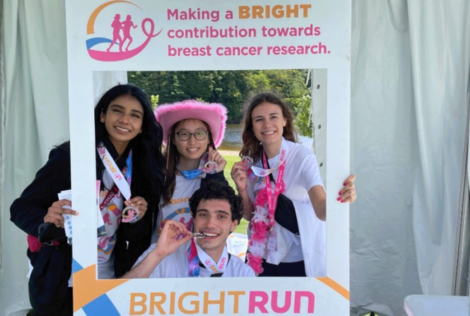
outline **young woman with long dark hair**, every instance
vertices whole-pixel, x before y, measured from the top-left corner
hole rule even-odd
[[[96,157],[96,178],[100,183],[100,191],[99,204],[105,228],[105,236],[97,236],[98,254],[98,278],[120,277],[130,269],[141,254],[149,247],[158,214],[158,208],[164,180],[164,164],[161,149],[163,133],[153,114],[148,97],[144,91],[132,84],[114,86],[102,96],[95,108],[94,115],[97,152]],[[38,172],[34,180],[13,203],[11,207],[11,220],[20,228],[28,234],[29,248],[27,253],[33,267],[29,283],[30,300],[36,315],[72,315],[72,286],[71,282],[72,248],[68,243],[64,231],[64,214],[78,215],[69,201],[65,199],[58,200],[58,192],[71,189],[70,143],[66,142],[58,146],[51,151],[48,162]],[[47,245],[38,243],[38,230],[40,226],[53,235]],[[136,214],[132,222],[127,223],[121,222],[123,209],[127,206],[132,208],[132,214]],[[114,173],[120,175],[126,181],[119,183],[114,181]]]

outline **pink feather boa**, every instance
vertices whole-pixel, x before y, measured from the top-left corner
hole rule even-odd
[[[253,254],[249,253],[247,254],[248,264],[253,269],[257,276],[263,272],[262,263],[262,258],[258,256],[254,256]]]
[[[258,254],[261,252],[264,253],[267,241],[267,235],[274,223],[274,212],[269,214],[267,205],[268,197],[268,189],[265,187],[259,191],[255,199],[254,207],[255,207],[254,216],[251,223],[251,228],[252,234],[249,243],[249,247],[250,253],[247,253],[248,265],[253,268],[254,272],[258,275],[263,272],[262,263],[262,254]],[[285,185],[283,180],[281,183],[280,194],[285,191]]]
[[[252,228],[252,232],[253,232],[251,236],[252,241],[259,242],[264,242],[266,235],[270,228],[270,226],[263,221],[256,221],[258,222],[253,222]]]

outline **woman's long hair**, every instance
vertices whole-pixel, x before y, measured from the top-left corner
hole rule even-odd
[[[101,114],[106,112],[111,102],[117,98],[124,95],[132,96],[138,100],[142,107],[143,111],[142,132],[129,142],[127,150],[131,148],[133,152],[132,159],[132,175],[131,190],[132,196],[141,196],[147,201],[148,207],[144,219],[152,224],[152,229],[155,228],[159,207],[160,198],[163,191],[164,177],[164,161],[162,151],[163,130],[159,123],[157,122],[153,113],[148,95],[140,88],[131,84],[124,84],[115,86],[109,90],[102,96],[94,110],[95,132],[95,140],[97,146],[104,138],[109,137],[105,126],[100,120]]]
[[[170,138],[167,144],[165,153],[166,161],[166,171],[165,190],[163,194],[163,204],[165,205],[169,204],[174,193],[176,185],[176,165],[179,163],[180,155],[174,142],[175,142],[176,133],[175,132],[177,127],[182,123],[190,119],[186,119],[178,122],[173,125],[171,129]],[[209,138],[209,146],[215,147],[211,131],[209,126],[205,121],[201,121],[206,127],[209,132],[208,136]]]
[[[256,95],[246,107],[245,112],[242,137],[243,145],[239,155],[241,156],[239,157],[248,156],[252,157],[255,162],[260,159],[262,146],[253,131],[252,114],[253,110],[259,105],[266,102],[277,105],[281,108],[283,117],[286,119],[286,125],[283,129],[283,137],[287,140],[294,142],[298,142],[293,122],[293,115],[288,106],[281,98],[274,94],[268,92],[266,93],[261,93]]]

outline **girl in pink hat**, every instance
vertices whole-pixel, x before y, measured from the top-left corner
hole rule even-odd
[[[243,200],[244,216],[247,220],[251,220],[249,227],[249,244],[248,263],[259,276],[304,276],[315,277],[326,276],[326,196],[315,154],[305,147],[298,143],[293,123],[293,116],[288,107],[279,97],[271,93],[261,93],[254,97],[248,107],[244,118],[243,145],[240,155],[244,160],[233,165],[231,175]],[[337,201],[341,203],[353,203],[357,197],[354,185],[355,176],[348,176],[338,194]]]
[[[161,209],[157,222],[157,229],[153,241],[155,242],[164,225],[167,220],[172,220],[186,224],[187,230],[191,230],[193,221],[189,206],[189,200],[193,194],[206,180],[215,179],[226,182],[223,171],[227,162],[216,149],[222,142],[224,136],[227,111],[223,105],[214,103],[209,104],[193,100],[187,100],[180,102],[158,106],[155,112],[157,120],[162,126],[164,134],[164,144],[166,144],[166,172],[165,189],[162,196]]]

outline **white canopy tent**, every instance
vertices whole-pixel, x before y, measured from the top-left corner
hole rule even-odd
[[[466,173],[468,130],[468,96],[470,61],[470,1],[448,0],[390,0],[386,1],[353,1],[352,53],[351,169],[358,176],[356,183],[359,199],[351,208],[351,305],[354,316],[371,310],[386,315],[404,315],[403,298],[410,294],[465,294],[466,286],[463,281],[468,269],[468,253],[462,252],[468,245],[468,237],[460,231],[466,223],[468,187],[464,194],[462,182]],[[9,221],[9,207],[45,162],[50,148],[68,139],[67,77],[64,0],[25,1],[0,1],[1,14],[0,79],[1,148],[0,279],[0,315],[24,315],[29,306],[27,284],[26,235]],[[116,82],[125,82],[125,73],[96,74],[96,95]]]
[[[409,294],[422,292],[426,294],[454,294],[457,283],[462,284],[463,273],[457,274],[457,256],[458,244],[469,240],[458,235],[460,218],[466,213],[460,203],[462,192],[462,178],[465,172],[467,131],[470,46],[470,3],[466,1],[409,1],[356,2],[353,9],[352,110],[352,170],[358,175],[357,186],[360,197],[351,210],[351,285],[352,305],[357,310],[374,310],[389,315],[402,315],[403,297]],[[468,272],[468,254],[465,268]]]

